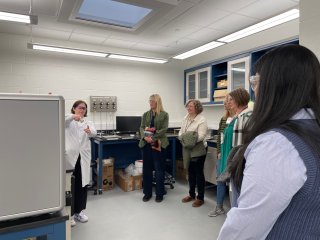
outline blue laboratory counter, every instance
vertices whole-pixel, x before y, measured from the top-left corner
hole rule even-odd
[[[66,240],[66,222],[69,218],[64,208],[62,211],[54,213],[35,216],[12,220],[0,222],[0,240],[14,240],[31,239],[33,238],[39,240]]]
[[[135,137],[125,137],[117,139],[112,138],[110,139],[106,139],[102,137],[97,137],[91,140],[92,146],[92,161],[98,160],[98,165],[102,167],[102,160],[106,158],[112,157],[115,159],[114,164],[114,169],[124,168],[138,160],[142,159],[141,149],[138,147],[139,139]],[[181,150],[177,150],[177,148],[181,148],[179,140],[177,140],[176,135],[172,135],[168,134],[169,143],[167,161],[167,165],[169,165],[168,171],[175,179],[176,169],[176,160],[177,152],[181,154]],[[99,195],[102,194],[102,168],[98,168],[97,174],[98,178],[97,185]]]

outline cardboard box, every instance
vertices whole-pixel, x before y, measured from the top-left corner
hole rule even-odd
[[[184,168],[183,161],[182,159],[178,159],[176,162],[176,175],[177,179],[181,179],[186,180],[187,178],[187,170]]]
[[[135,176],[131,176],[133,177],[134,185],[134,190],[138,190],[142,189],[142,175],[139,175]]]
[[[227,87],[227,79],[225,79],[218,81],[217,84],[217,88]]]
[[[215,102],[224,101],[226,94],[227,96],[228,90],[226,89],[223,89],[219,90],[215,90],[214,93],[214,100]]]
[[[134,185],[134,178],[131,176],[124,175],[122,171],[117,171],[115,177],[116,184],[124,191],[126,192],[133,191],[135,186]]]
[[[113,189],[114,187],[114,159],[110,158],[108,159],[106,159],[102,160],[102,187],[103,191],[107,191]],[[98,169],[99,171],[99,167],[98,165]]]

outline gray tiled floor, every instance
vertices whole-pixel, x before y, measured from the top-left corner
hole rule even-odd
[[[78,223],[72,230],[72,240],[165,240],[192,240],[196,239],[207,240],[212,240],[217,238],[220,229],[226,216],[221,216],[214,218],[207,217],[207,213],[215,207],[215,188],[206,188],[205,204],[199,208],[193,208],[190,203],[182,203],[180,199],[187,195],[188,191],[187,182],[180,181],[175,183],[175,188],[172,190],[167,188],[168,193],[165,197],[164,201],[156,204],[154,196],[149,202],[142,202],[142,190],[128,192],[124,192],[117,186],[112,190],[99,195],[94,196],[91,191],[89,194],[86,213],[89,218],[89,222],[84,224]]]

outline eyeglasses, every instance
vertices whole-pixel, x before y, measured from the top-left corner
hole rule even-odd
[[[77,109],[82,110],[86,110],[86,107],[77,107]]]
[[[250,76],[250,79],[249,77],[250,84],[252,91],[256,91],[260,78],[259,80],[259,76],[255,75],[254,76]]]

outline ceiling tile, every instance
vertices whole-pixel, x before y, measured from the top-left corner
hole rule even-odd
[[[198,41],[203,43],[204,44],[217,39],[229,33],[221,30],[216,30],[208,28],[203,28],[191,34],[185,37],[185,38]]]
[[[32,35],[38,37],[47,38],[57,40],[68,40],[70,36],[70,32],[56,30],[54,29],[43,28],[35,26],[34,26],[32,31]]]
[[[134,48],[134,49],[146,51],[157,52],[165,52],[169,49],[171,48],[163,46],[153,44],[139,43],[138,43],[133,46]],[[169,50],[172,51],[172,50],[173,49]]]
[[[182,37],[190,34],[201,29],[201,27],[184,23],[180,21],[173,21],[168,24],[160,29],[159,29],[158,33],[161,34],[170,35],[178,37]]]
[[[244,15],[262,20],[266,19],[286,11],[298,5],[296,3],[289,0],[277,0],[277,7],[275,11],[274,4],[274,0],[261,0],[259,1],[258,1],[253,4],[251,4],[246,7],[239,10],[238,13]]]
[[[14,34],[29,35],[30,33],[30,26],[27,26],[23,24],[18,24],[11,22],[0,21],[0,32],[3,33],[10,33]]]
[[[198,41],[193,40],[191,39],[183,38],[169,44],[169,47],[177,49],[177,52],[184,52],[192,49],[193,48],[200,46],[202,43]]]
[[[108,46],[116,47],[121,48],[130,48],[135,44],[138,42],[125,41],[125,40],[109,38],[110,39],[105,40],[103,43],[103,45]]]
[[[68,40],[73,41],[87,43],[94,44],[98,44],[98,45],[102,44],[102,42],[106,40],[106,38],[90,35],[76,33],[72,33],[70,39]]]
[[[225,31],[226,32],[231,33],[242,29],[258,22],[260,20],[253,18],[237,14],[230,14],[230,15],[226,17],[215,22],[207,27],[215,30]]]
[[[257,0],[217,0],[211,1],[213,0],[204,0],[206,1],[200,3],[203,5],[205,5],[212,4],[212,5],[214,9],[218,9],[230,12],[235,12],[242,8],[246,7],[248,5],[253,3],[257,1]],[[273,5],[274,7],[274,4]]]
[[[184,22],[184,23],[197,26],[204,27],[219,19],[220,19],[230,14],[230,13],[231,12],[217,9],[215,9],[214,5],[214,1],[211,1],[207,4],[203,4],[195,6],[177,18],[175,19],[178,21]],[[201,13],[201,17],[199,17],[199,13]]]

